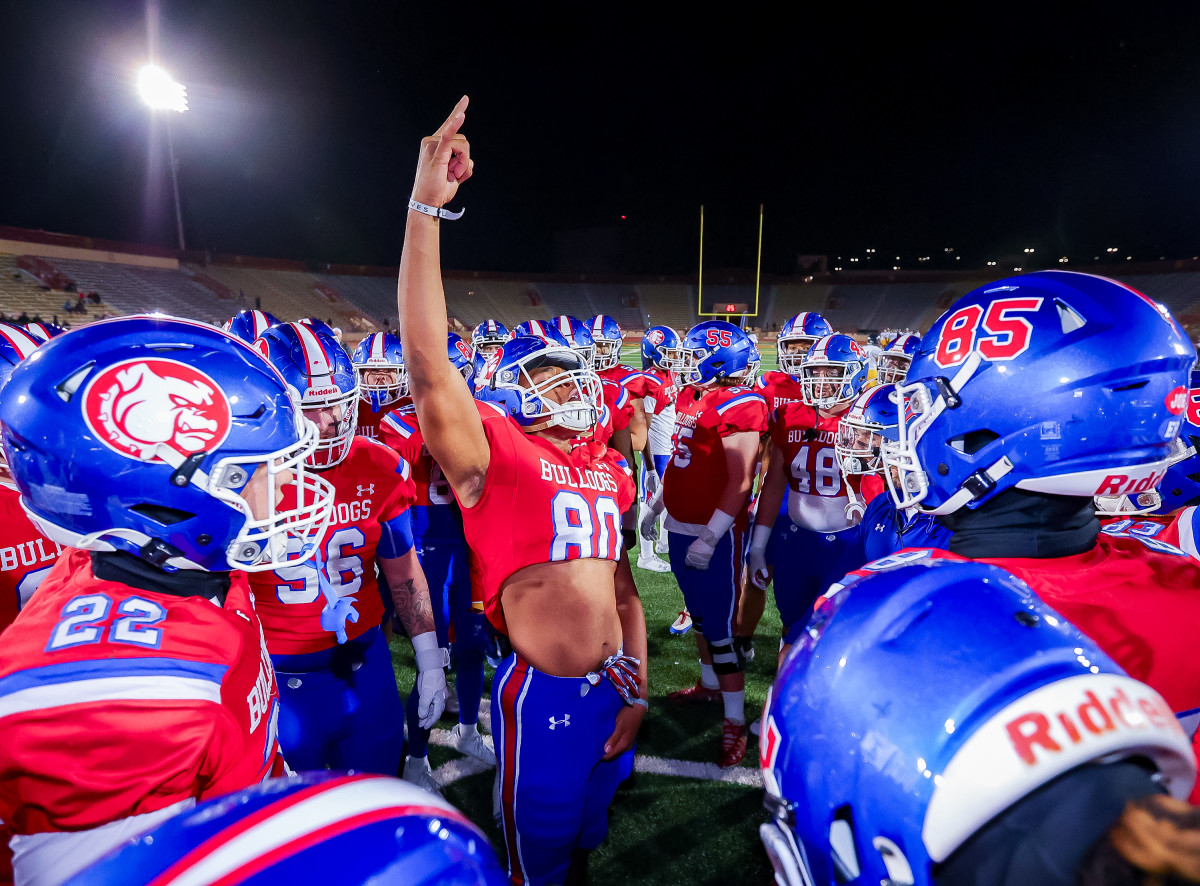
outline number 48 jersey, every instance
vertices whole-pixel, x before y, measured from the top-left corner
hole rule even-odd
[[[812,406],[802,402],[789,402],[776,411],[770,426],[771,440],[784,455],[789,487],[787,500],[789,517],[796,526],[819,532],[832,532],[847,528],[852,525],[845,512],[848,497],[838,464],[835,446],[840,416],[823,416]]]
[[[676,421],[673,439],[673,450],[663,479],[664,499],[668,516],[677,524],[688,524],[701,527],[709,521],[719,504],[722,492],[728,479],[722,438],[746,431],[759,435],[767,431],[767,405],[763,397],[748,387],[718,387],[707,391],[696,387],[685,387],[679,392],[676,402]],[[743,511],[738,519],[746,519]]]

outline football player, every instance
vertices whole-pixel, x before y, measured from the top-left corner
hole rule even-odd
[[[268,648],[280,680],[280,735],[293,769],[346,769],[395,775],[401,763],[404,717],[389,649],[382,632],[383,606],[376,580],[376,565],[389,588],[398,615],[412,639],[419,672],[417,684],[422,724],[436,723],[444,704],[446,649],[438,643],[427,584],[414,551],[409,507],[414,495],[409,464],[379,442],[354,434],[359,394],[356,371],[348,356],[332,337],[300,322],[273,326],[254,344],[298,394],[305,417],[316,425],[320,439],[308,463],[334,490],[334,511],[327,536],[312,563],[250,576]]]
[[[788,403],[802,401],[804,396],[801,386],[802,367],[809,350],[818,340],[834,332],[829,323],[817,313],[803,312],[787,320],[781,328],[776,342],[777,358],[779,370],[765,373],[756,386],[767,400],[768,406],[773,412]]]
[[[589,329],[595,350],[594,365],[598,375],[603,379],[616,382],[626,388],[633,398],[630,425],[632,450],[636,452],[644,452],[647,444],[648,422],[643,400],[649,395],[652,380],[643,373],[620,363],[620,356],[625,333],[614,319],[606,315],[598,314],[590,319],[585,328]]]
[[[910,333],[902,333],[892,340],[882,351],[877,360],[877,380],[879,384],[899,384],[903,382],[913,356],[917,351],[920,341],[919,337]]]
[[[504,345],[490,382],[505,398],[505,405],[473,402],[444,353],[446,311],[439,264],[440,216],[472,169],[467,140],[459,131],[465,116],[465,96],[436,134],[423,140],[409,211],[398,288],[401,331],[414,403],[427,446],[446,476],[462,508],[467,539],[477,557],[488,616],[508,636],[514,650],[497,669],[493,693],[493,720],[511,881],[556,884],[586,871],[586,853],[605,836],[607,809],[623,771],[618,759],[631,747],[646,708],[646,642],[644,618],[620,534],[620,515],[634,500],[633,481],[620,457],[600,444],[576,439],[593,427],[601,405],[600,381],[576,352],[523,336]]]
[[[162,317],[135,317],[98,322],[52,340],[13,371],[0,402],[4,450],[24,508],[43,534],[68,548],[0,640],[0,821],[11,829],[17,882],[58,883],[120,843],[180,809],[284,772],[277,739],[277,685],[245,574],[298,565],[315,550],[333,511],[332,490],[305,465],[317,442],[317,432],[294,405],[287,384],[253,349],[213,327]]]
[[[643,454],[641,475],[642,479],[639,512],[639,522],[644,516],[647,505],[659,487],[672,451],[671,439],[676,418],[675,401],[678,391],[670,362],[671,356],[677,355],[680,342],[679,334],[669,326],[656,326],[649,328],[643,337],[641,346],[643,375],[648,383],[643,405],[649,420],[647,447]],[[660,529],[661,551],[654,539],[641,538],[637,566],[654,572],[669,572],[671,567],[654,554],[667,553],[666,536]],[[691,624],[689,615],[686,629],[681,627],[678,633],[686,633]]]
[[[380,425],[381,440],[412,466],[415,498],[411,512],[415,548],[430,587],[439,646],[448,646],[451,625],[455,636],[455,677],[459,721],[450,734],[455,748],[494,766],[496,754],[478,730],[478,716],[482,698],[484,650],[477,637],[479,615],[473,611],[469,551],[463,531],[462,516],[447,479],[425,445],[415,408],[411,404],[389,414]],[[430,727],[421,727],[416,698],[410,697],[407,707],[408,739],[403,778],[427,790],[438,791],[428,758]]]
[[[847,508],[860,514],[854,530],[857,540],[854,567],[880,559],[907,547],[936,548],[946,549],[951,532],[933,515],[899,511],[887,491],[883,476],[882,447],[887,441],[897,441],[897,409],[894,384],[870,387],[862,392],[841,417],[835,449],[849,499]]]
[[[280,322],[275,316],[266,311],[251,309],[246,309],[239,312],[224,323],[222,329],[247,344],[251,344],[267,330]]]
[[[1181,809],[1197,774],[1188,739],[1161,694],[1125,673],[1102,649],[1006,571],[992,565],[894,558],[873,565],[868,578],[828,591],[775,681],[764,712],[760,753],[771,821],[759,829],[780,885],[891,884],[918,886],[1065,886],[1149,882],[1118,851],[1133,841],[1122,812]],[[1172,843],[1138,847],[1161,864],[1195,854],[1195,824],[1166,829]]]
[[[766,572],[766,552],[782,503],[786,499],[787,516],[775,543],[774,595],[783,625],[785,652],[816,598],[853,565],[855,534],[847,531],[858,521],[847,513],[848,498],[835,449],[840,418],[867,383],[867,361],[859,345],[849,336],[833,333],[813,344],[800,370],[805,401],[784,404],[772,417],[770,431],[772,444],[764,487],[759,497],[748,560],[751,579],[762,586]]]
[[[1187,407],[1187,384],[1196,349],[1164,307],[1120,282],[1078,273],[1046,271],[1006,279],[966,294],[925,335],[899,392],[898,443],[883,446],[884,463],[896,467],[889,487],[899,506],[935,514],[953,531],[948,552],[909,550],[895,556],[962,558],[997,564],[1030,584],[1038,595],[1081,629],[1132,676],[1159,691],[1192,736],[1200,709],[1200,663],[1194,653],[1194,626],[1200,619],[1200,565],[1177,549],[1156,540],[1100,533],[1092,498],[1097,495],[1137,494],[1160,483]]]
[[[481,356],[484,362],[494,355],[512,336],[504,325],[492,319],[487,319],[478,325],[472,332],[470,341],[473,359]]]
[[[384,886],[388,884],[462,884],[466,886],[505,886],[505,875],[484,834],[443,800],[396,779],[379,776],[309,773],[244,790],[169,819],[80,873],[72,882],[76,886],[142,886],[148,882],[261,883],[336,883],[340,886]]]
[[[752,345],[743,330],[723,320],[698,323],[684,338],[681,347],[683,357],[678,376],[683,385],[677,398],[674,452],[667,467],[660,493],[653,499],[641,524],[642,536],[654,536],[656,516],[665,506],[670,562],[696,630],[701,676],[695,685],[667,696],[674,701],[721,701],[724,705],[722,744],[717,760],[722,767],[736,766],[744,757],[748,730],[744,710],[744,659],[732,640],[742,562],[742,542],[760,438],[767,427],[767,406],[762,396],[741,384],[752,356]]]
[[[362,339],[351,356],[351,360],[358,374],[360,397],[357,409],[356,433],[374,439],[378,439],[380,422],[387,413],[401,405],[408,395],[408,379],[405,371],[400,340],[393,333],[373,333]]]

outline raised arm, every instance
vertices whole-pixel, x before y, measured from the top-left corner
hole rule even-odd
[[[426,445],[464,507],[473,506],[480,497],[489,462],[489,449],[483,426],[467,386],[447,358],[446,340],[448,325],[440,262],[440,219],[409,208],[398,283],[398,311],[402,344],[411,393]],[[460,133],[468,101],[465,95],[435,134],[423,139],[412,194],[413,201],[440,209],[453,199],[461,183],[471,176],[473,167],[467,138]]]

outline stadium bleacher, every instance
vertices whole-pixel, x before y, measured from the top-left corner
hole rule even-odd
[[[0,311],[78,323],[104,316],[155,310],[218,324],[240,309],[259,306],[282,318],[321,317],[346,330],[352,342],[370,330],[397,328],[395,272],[387,268],[323,266],[324,272],[313,273],[294,261],[188,254],[184,264],[155,247],[106,243],[48,233],[5,229],[10,238],[0,250]],[[449,271],[444,283],[452,326],[468,330],[489,317],[511,326],[528,319],[548,319],[564,312],[584,319],[598,313],[610,314],[632,335],[659,323],[684,331],[699,320],[696,286],[683,280],[585,279],[581,278]],[[757,317],[748,319],[753,327],[770,331],[801,310],[821,313],[838,330],[925,329],[958,297],[984,281],[979,271],[934,279],[915,271],[908,279],[903,272],[882,279],[849,275],[763,282]],[[1165,262],[1100,270],[1165,304],[1193,335],[1200,333],[1200,263]],[[704,303],[753,303],[754,287],[731,276],[704,283]],[[85,300],[88,314],[64,316],[64,302],[78,303],[79,293],[99,293],[101,304]]]

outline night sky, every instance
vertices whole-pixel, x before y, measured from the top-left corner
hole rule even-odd
[[[720,15],[698,18],[699,5],[341,3],[307,0],[194,0],[161,4],[156,15],[141,3],[65,0],[5,2],[0,48],[0,224],[167,245],[175,244],[164,129],[135,97],[135,71],[152,53],[188,90],[192,110],[172,117],[188,246],[222,252],[380,265],[397,263],[418,139],[437,126],[462,93],[472,96],[465,131],[472,142],[477,175],[459,194],[466,217],[446,228],[445,266],[458,269],[550,272],[589,264],[588,244],[618,244],[597,262],[622,273],[685,273],[695,268],[699,205],[706,205],[706,267],[754,267],[758,203],[765,203],[764,272],[792,274],[799,254],[860,255],[875,247],[875,266],[917,267],[919,255],[944,263],[950,246],[972,267],[1027,247],[1083,265],[1112,245],[1139,260],[1200,255],[1200,3],[963,4],[947,15],[942,4],[836,4],[836,12],[805,4],[726,4]]]

